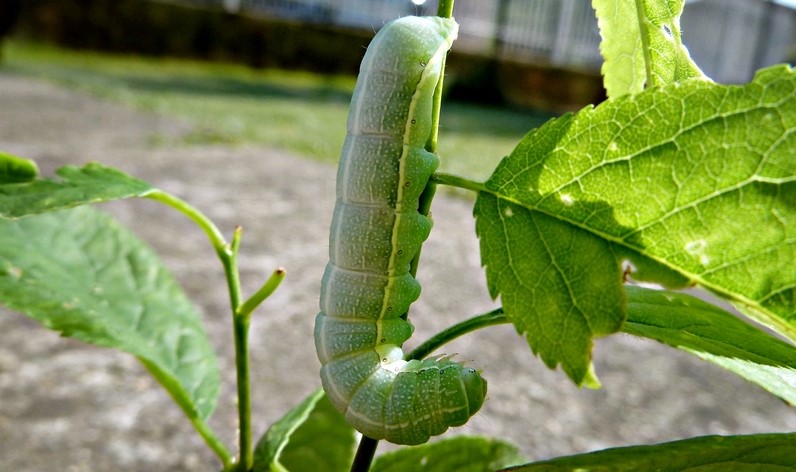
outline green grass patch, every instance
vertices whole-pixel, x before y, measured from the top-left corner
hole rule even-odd
[[[187,120],[194,124],[194,131],[183,138],[187,144],[225,143],[260,144],[332,162],[336,161],[345,135],[345,122],[355,81],[353,77],[327,76],[303,72],[276,70],[254,70],[241,65],[64,50],[48,46],[16,43],[12,42],[5,47],[5,62],[0,70],[47,79],[66,86],[143,109]],[[443,104],[440,133],[439,151],[443,162],[441,170],[477,179],[486,179],[503,156],[507,155],[526,132],[538,126],[551,116],[546,114],[451,102]]]

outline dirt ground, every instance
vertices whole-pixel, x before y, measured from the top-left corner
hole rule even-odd
[[[327,234],[333,203],[334,167],[271,149],[245,146],[187,146],[180,139],[192,130],[190,124],[137,111],[39,81],[0,72],[0,149],[37,160],[45,176],[61,165],[97,161],[120,168],[173,193],[201,209],[228,233],[239,223],[244,229],[241,268],[244,290],[250,294],[276,266],[286,266],[289,277],[253,320],[252,348],[255,431],[258,436],[286,410],[319,386],[318,367],[311,336],[321,275],[327,259]],[[604,387],[599,391],[577,390],[562,373],[547,370],[509,325],[476,332],[445,350],[483,370],[491,388],[483,410],[456,433],[495,435],[515,442],[532,460],[632,443],[653,443],[697,435],[796,430],[796,412],[779,400],[735,376],[656,343],[620,335],[597,341],[595,364]],[[19,314],[0,310],[0,470],[23,472],[56,471],[214,471],[219,465],[168,397],[133,357],[61,338]],[[210,423],[230,446],[235,439],[234,366],[226,291],[221,269],[204,235],[183,217],[151,201],[125,201],[103,206],[155,247],[198,305],[218,354],[224,383],[218,409]],[[479,260],[469,202],[442,194],[434,202],[435,229],[425,246],[419,277],[424,293],[412,312],[418,341],[456,320],[491,309]]]

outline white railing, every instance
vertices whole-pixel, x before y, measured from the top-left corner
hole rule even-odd
[[[458,51],[487,56],[495,56],[516,61],[544,63],[560,67],[597,70],[602,62],[599,52],[599,33],[590,0],[457,0],[455,17],[461,26],[460,36],[454,47]],[[714,80],[727,83],[747,82],[756,68],[788,60],[796,48],[796,11],[769,0],[688,0],[682,20],[683,39],[695,60]],[[254,16],[264,16],[366,29],[376,31],[385,23],[400,16],[433,13],[437,6],[437,0],[428,0],[419,7],[409,0],[170,0],[202,7],[223,8],[230,12]]]
[[[793,49],[796,44],[796,10],[765,0],[702,0],[687,3],[682,18],[683,41],[697,64],[714,80],[724,83],[738,83],[747,82],[758,68],[792,59]]]

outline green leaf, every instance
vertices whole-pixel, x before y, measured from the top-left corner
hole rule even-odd
[[[742,86],[725,86],[694,80],[609,100],[598,107],[556,119],[526,136],[510,156],[504,159],[479,195],[475,209],[482,254],[492,297],[502,297],[506,314],[548,366],[560,365],[577,384],[592,383],[590,362],[591,338],[618,330],[626,316],[621,281],[626,267],[634,279],[678,285],[691,280],[732,301],[746,314],[796,340],[796,197],[796,76],[788,67],[775,67],[760,71],[752,83]]]
[[[91,162],[83,167],[67,166],[58,169],[57,173],[62,179],[46,180],[35,180],[24,184],[10,185],[0,185],[0,217],[14,218],[51,211],[65,209],[89,203],[96,203],[132,197],[143,197],[155,191],[149,184],[115,169]]]
[[[693,61],[681,40],[679,18],[682,13],[685,0],[592,0],[598,19],[598,24],[602,38],[600,49],[605,61],[602,68],[605,87],[609,97],[615,97],[628,93],[639,93],[645,86],[659,86],[691,78],[706,77]]]
[[[647,446],[638,446],[608,449],[601,451],[538,462],[509,469],[513,471],[536,472],[571,472],[580,470],[592,472],[633,472],[640,471],[693,472],[783,472],[792,471],[796,465],[796,432],[786,434],[767,434],[740,436],[709,436]]]
[[[796,348],[744,322],[735,316],[715,306],[690,295],[628,286],[628,319],[621,331],[634,335],[653,339],[673,347],[683,350],[729,370],[758,385],[791,404],[796,406]]]
[[[371,468],[371,472],[401,472],[405,471],[444,472],[454,471],[461,472],[477,472],[493,470],[519,463],[525,460],[518,452],[515,446],[506,442],[490,438],[470,436],[459,436],[417,446],[407,447],[379,456]]]
[[[37,166],[34,161],[22,158],[0,151],[0,186],[7,184],[15,184],[28,182],[34,180],[38,175],[39,171]]]
[[[273,424],[257,444],[254,454],[254,472],[283,471],[348,471],[354,458],[355,432],[346,422],[344,418],[330,403],[323,390],[319,389],[287,413],[277,422]]]
[[[208,419],[215,407],[220,385],[220,378],[214,353],[195,309],[153,251],[110,217],[88,206],[67,211],[44,214],[16,220],[0,220],[0,303],[24,313],[63,335],[101,346],[117,349],[137,356],[164,386],[191,419]]]
[[[591,0],[598,20],[598,25],[602,39],[599,47],[604,60],[601,70],[604,77],[604,85],[609,97],[619,96],[628,93],[635,93],[643,90],[646,79],[646,70],[640,34],[638,15],[634,1],[610,0]]]
[[[551,369],[561,362],[564,371],[579,385],[599,386],[589,361],[593,338],[618,331],[624,320],[624,302],[621,273],[608,243],[543,213],[531,211],[490,194],[481,193],[476,204],[477,230],[481,243],[482,260],[487,269],[488,286],[492,297],[501,296],[506,314],[520,334],[525,334],[533,350]]]

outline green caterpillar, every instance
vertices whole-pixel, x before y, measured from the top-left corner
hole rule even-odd
[[[322,280],[320,307],[315,326],[315,346],[322,365],[321,376],[323,386],[333,404],[354,428],[373,439],[384,439],[397,444],[420,444],[454,426],[462,425],[481,407],[486,393],[486,383],[477,372],[448,359],[404,361],[401,346],[411,335],[413,328],[403,315],[419,296],[421,287],[409,271],[410,263],[431,231],[431,220],[418,212],[419,197],[438,164],[437,156],[423,149],[432,131],[433,94],[440,79],[445,56],[459,31],[455,20],[436,17],[405,17],[385,25],[372,41],[364,57],[351,104],[346,137],[337,174],[337,200],[330,232],[330,259]]]

